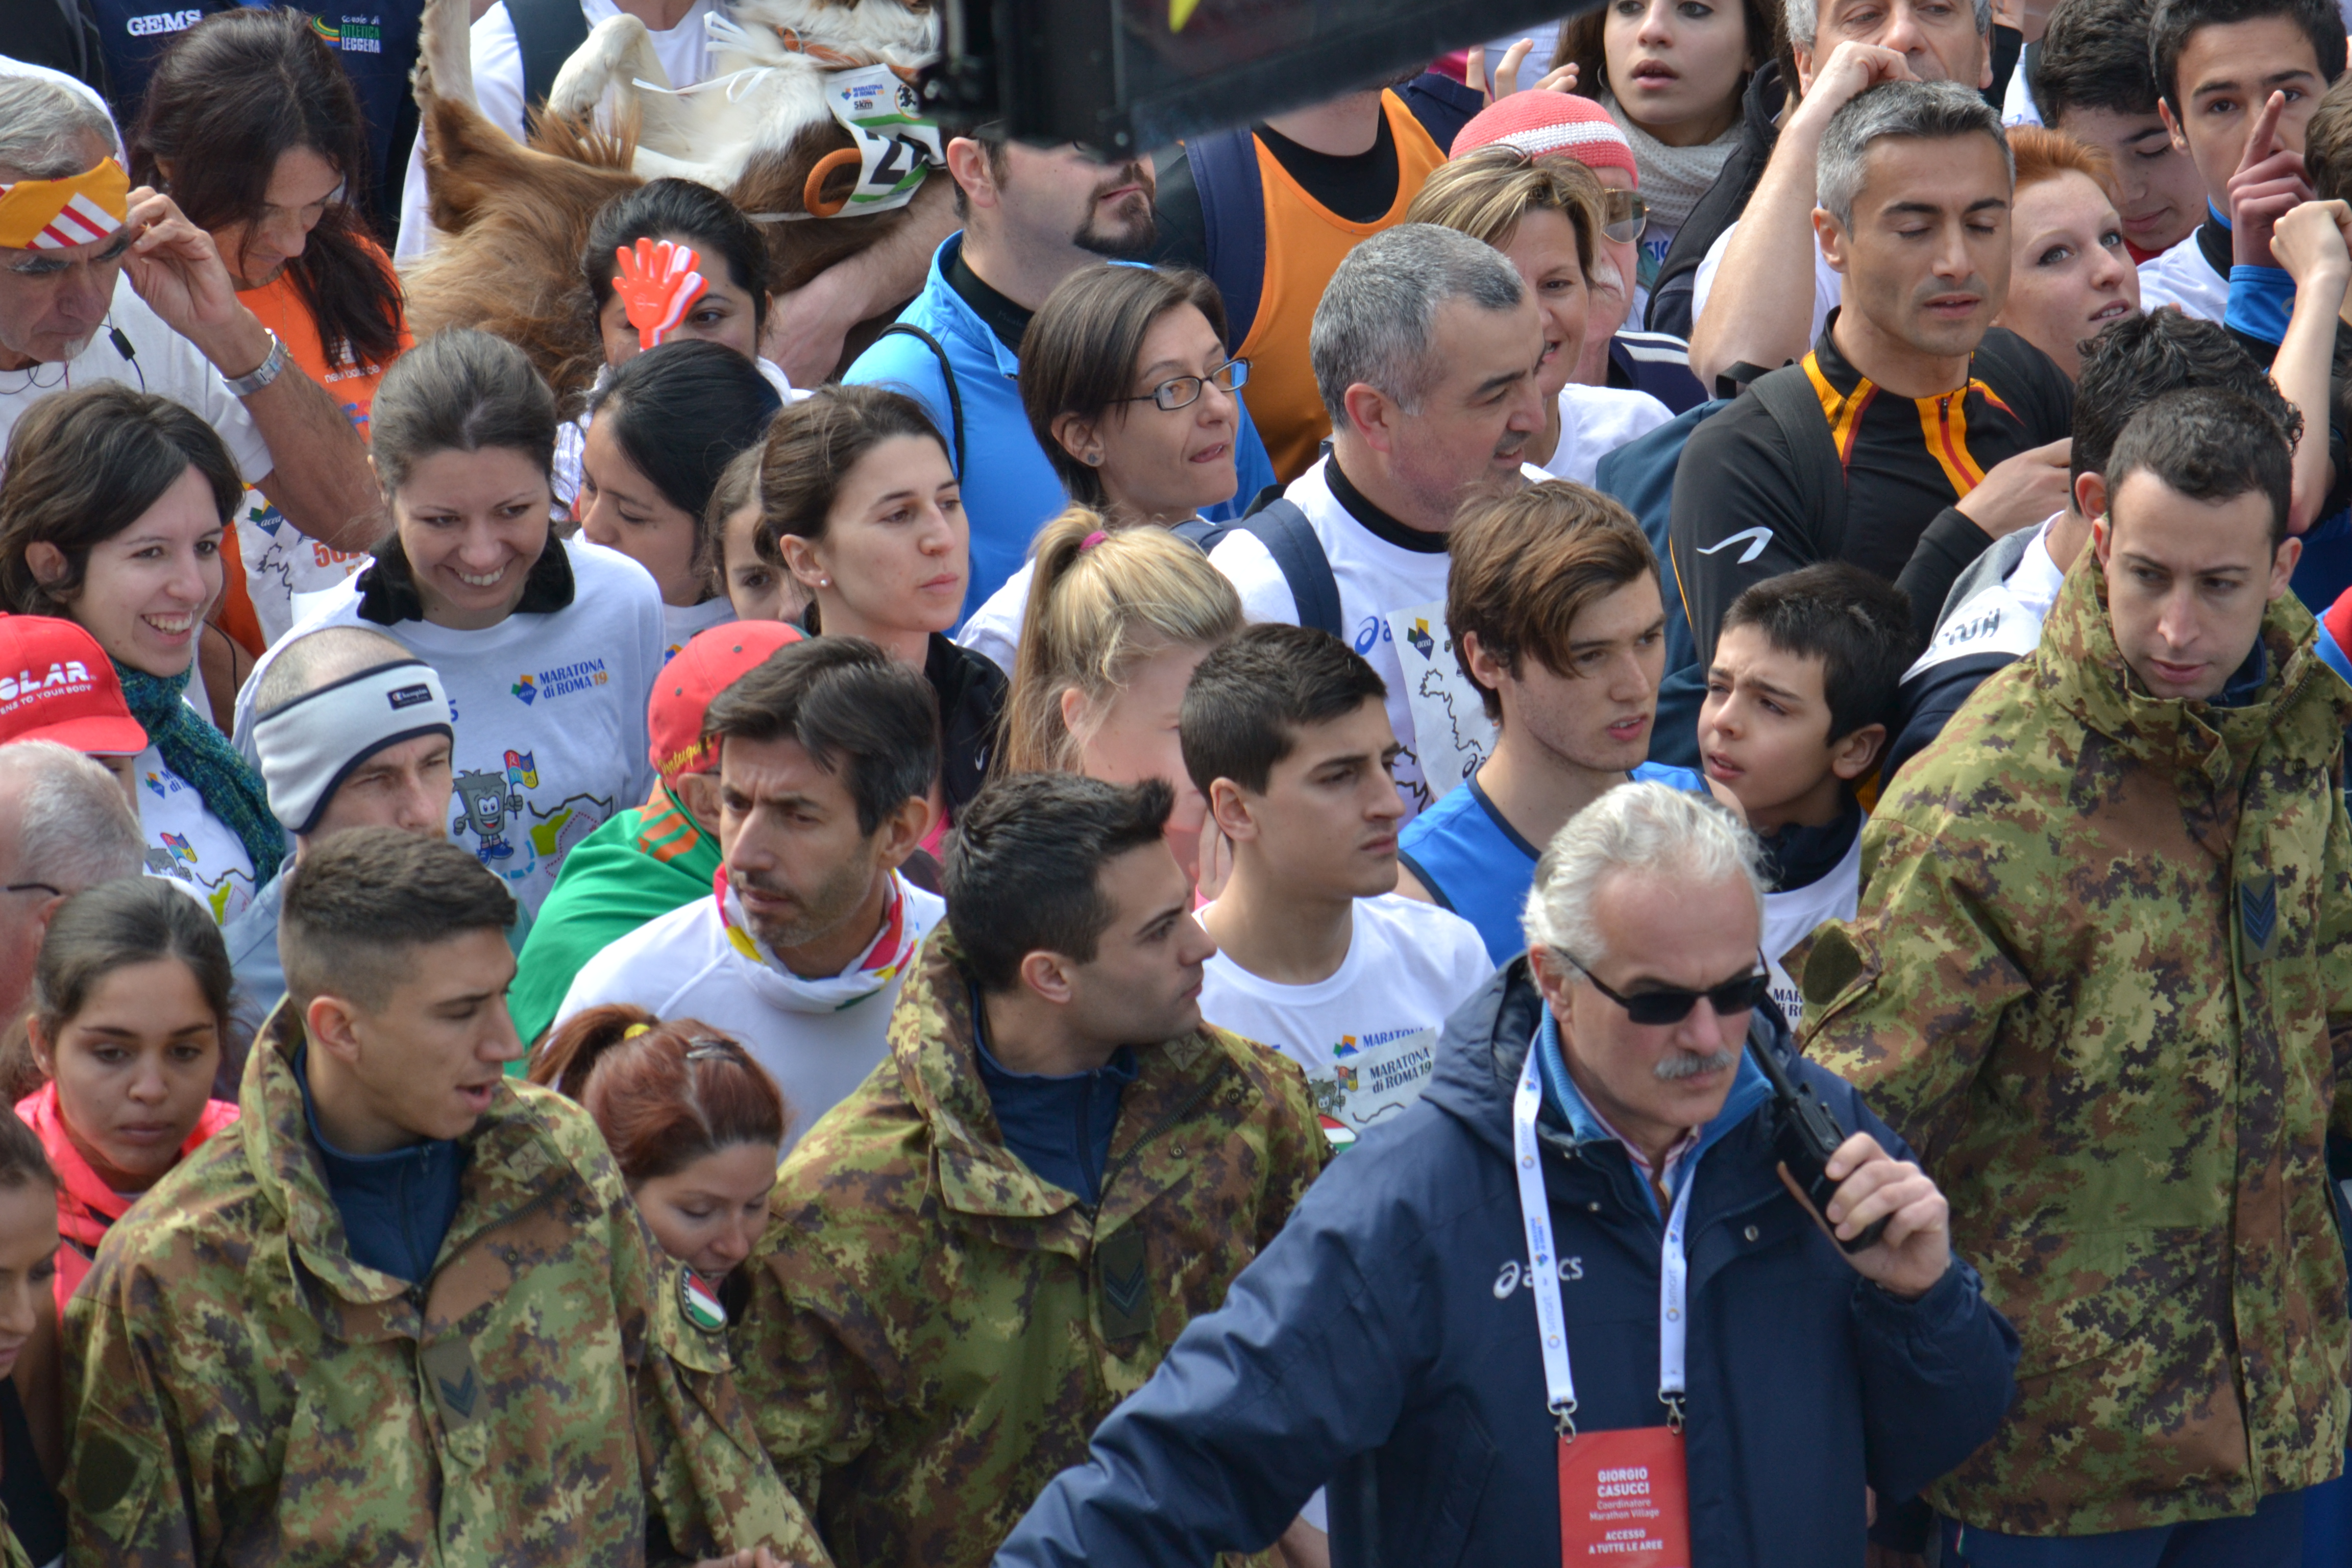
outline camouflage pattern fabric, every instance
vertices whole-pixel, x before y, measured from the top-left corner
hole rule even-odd
[[[749,1262],[753,1288],[738,1343],[739,1374],[770,1457],[815,1520],[835,1564],[981,1568],[1056,1472],[1085,1460],[1093,1429],[1121,1398],[1144,1384],[1191,1317],[1219,1306],[1232,1279],[1276,1234],[1328,1156],[1301,1070],[1276,1052],[1211,1026],[1139,1052],[1139,1075],[1124,1090],[1097,1209],[1037,1176],[1004,1145],[976,1064],[969,989],[945,925],[928,937],[888,1025],[890,1053],[858,1090],[824,1115],[785,1160],[772,1204],[772,1225]]]
[[[5,1509],[0,1507],[0,1568],[33,1568],[29,1559],[12,1530],[7,1526]]]
[[[685,1322],[677,1276],[636,1211],[592,1120],[554,1093],[509,1079],[469,1138],[459,1206],[429,1278],[416,1287],[354,1262],[310,1139],[292,1060],[304,1041],[298,1014],[282,1004],[264,1029],[243,1078],[240,1120],[177,1167],[110,1230],[67,1315],[67,1409],[75,1435],[65,1482],[76,1564],[495,1565],[536,1563],[631,1568],[648,1560],[648,1543],[693,1558],[767,1542],[792,1556],[814,1544],[803,1516],[767,1465],[729,1377],[724,1338]]]
[[[2270,678],[2251,704],[2231,708],[2149,698],[2129,674],[2114,639],[2093,552],[2071,571],[2035,653],[1993,675],[1891,785],[1867,825],[1859,917],[1819,932],[1805,972],[1810,1054],[1853,1082],[1913,1147],[1949,1197],[1954,1241],[2023,1339],[2018,1399],[2000,1434],[1928,1495],[1961,1521],[2014,1534],[2083,1535],[2249,1513],[2260,1499],[2330,1479],[2342,1465],[2347,1411],[2347,1279],[2323,1157],[2327,1129],[2350,1127],[2341,1070],[2352,1025],[2352,832],[2339,785],[2352,693],[2314,652],[2314,619],[2290,594],[2270,607],[2262,632]]]

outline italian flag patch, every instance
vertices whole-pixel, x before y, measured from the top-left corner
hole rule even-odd
[[[1354,1129],[1329,1116],[1318,1114],[1318,1122],[1333,1152],[1344,1152],[1356,1142],[1358,1135]]]
[[[714,1291],[691,1269],[681,1269],[679,1276],[679,1294],[682,1312],[688,1323],[704,1333],[718,1334],[727,1327],[726,1314]]]

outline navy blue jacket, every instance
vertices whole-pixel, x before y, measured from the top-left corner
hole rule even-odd
[[[1346,1568],[1557,1568],[1559,1553],[1556,1461],[1509,1149],[1511,1097],[1541,1005],[1520,957],[1450,1020],[1424,1100],[1338,1158],[1216,1311],[1192,1322],[1154,1375],[1097,1429],[1089,1462],[1056,1478],[998,1554],[998,1568],[1108,1563],[1120,1568],[1194,1567],[1220,1550],[1260,1550],[1276,1539],[1318,1484],[1328,1482],[1335,1562]],[[1708,1568],[1859,1565],[1864,1558],[1864,1484],[1902,1498],[1952,1468],[1992,1434],[2011,1399],[2018,1341],[1960,1261],[1917,1302],[1899,1302],[1856,1275],[1776,1177],[1769,1098],[1720,1136],[1691,1178],[1687,1439],[1694,1560]],[[1546,1126],[1547,1172],[1582,1430],[1655,1426],[1660,1232],[1655,1208],[1622,1146]],[[1844,1124],[1901,1146],[1841,1079],[1794,1062]],[[1758,1011],[1770,1049],[1790,1055],[1786,1026]]]

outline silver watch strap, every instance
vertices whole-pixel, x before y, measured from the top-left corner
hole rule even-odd
[[[226,385],[238,398],[249,397],[271,384],[285,369],[289,356],[284,345],[274,331],[264,329],[270,341],[270,349],[261,364],[252,372],[243,376],[224,378]]]

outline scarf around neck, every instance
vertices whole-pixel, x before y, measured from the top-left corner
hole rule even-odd
[[[236,836],[253,864],[256,888],[264,886],[275,876],[286,854],[286,831],[270,811],[264,782],[214,725],[183,700],[194,668],[194,661],[176,677],[158,676],[113,661],[127,706],[171,770],[195,789],[206,810]]]
[[[1662,229],[1679,230],[1698,201],[1714,184],[1728,156],[1739,143],[1743,125],[1738,116],[1720,136],[1706,143],[1686,147],[1671,146],[1661,142],[1633,121],[1613,96],[1604,93],[1600,100],[1631,143],[1640,173],[1639,188],[1655,224]]]
[[[891,872],[890,887],[878,933],[866,949],[837,975],[810,978],[795,974],[753,931],[722,865],[713,880],[718,910],[730,949],[762,971],[762,990],[772,994],[771,999],[797,1012],[824,1013],[841,1011],[885,989],[903,972],[920,937],[907,915],[904,882],[896,871]]]

